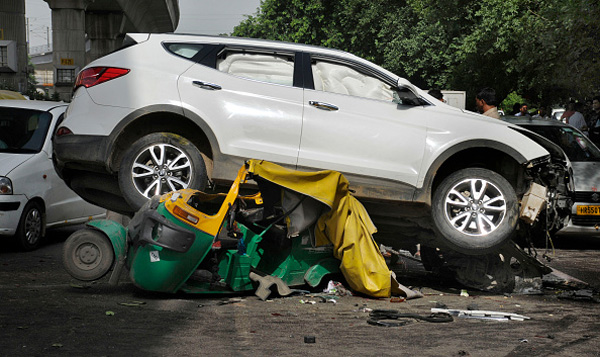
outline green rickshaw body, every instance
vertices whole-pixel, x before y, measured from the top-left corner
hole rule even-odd
[[[195,240],[187,252],[179,252],[155,245],[150,244],[134,246],[130,248],[127,261],[131,279],[135,285],[145,290],[170,293],[176,293],[196,269],[211,249],[213,242],[213,237],[188,225],[176,218],[161,204],[156,211],[172,222],[183,228],[190,230],[195,234]]]
[[[134,215],[127,227],[110,220],[99,220],[88,223],[88,228],[102,232],[108,239],[114,250],[114,268],[109,283],[117,284],[122,268],[127,268],[132,282],[143,290],[168,293],[177,292],[219,294],[252,291],[267,278],[289,286],[309,285],[314,287],[318,285],[326,274],[339,273],[339,261],[333,257],[332,246],[315,247],[314,228],[307,223],[291,238],[281,221],[288,216],[280,213],[274,218],[270,215],[263,216],[263,199],[260,193],[248,196],[238,196],[239,185],[245,182],[249,170],[244,166],[239,170],[238,177],[226,195],[210,194],[191,189],[185,189],[152,198]],[[74,240],[69,256],[82,259],[71,265],[74,277],[87,278],[85,258],[77,255],[79,245],[92,244],[102,245],[103,235],[85,234],[80,244]],[[99,278],[105,274],[104,270],[93,276]],[[254,202],[255,207],[248,207],[249,202]],[[301,199],[295,207],[305,200]]]

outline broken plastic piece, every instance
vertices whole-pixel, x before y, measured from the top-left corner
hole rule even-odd
[[[431,313],[446,313],[451,315],[463,318],[488,319],[492,320],[505,321],[513,320],[516,321],[522,321],[530,319],[530,317],[525,316],[513,313],[501,312],[496,311],[476,310],[465,310],[451,309],[431,308]]]
[[[526,193],[524,194],[521,205],[520,218],[527,223],[532,224],[534,223],[539,213],[543,208],[546,202],[545,198],[547,193],[547,188],[534,182]]]
[[[255,292],[255,295],[262,299],[263,301],[267,299],[271,293],[270,289],[272,285],[276,285],[278,294],[281,296],[285,296],[290,295],[292,291],[285,283],[281,278],[269,275],[261,276],[254,272],[250,272],[249,276],[251,280],[259,283],[259,286]]]

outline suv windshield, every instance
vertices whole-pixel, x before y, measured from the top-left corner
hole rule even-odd
[[[48,112],[24,109],[12,108],[0,108],[0,153],[32,153],[39,152],[42,148],[52,117]]]
[[[563,150],[571,161],[575,162],[580,161],[600,161],[600,150],[584,135],[578,131],[570,127],[554,126],[533,126],[525,125],[526,128],[539,134],[559,145]]]

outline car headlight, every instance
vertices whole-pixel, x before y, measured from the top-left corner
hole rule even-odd
[[[12,184],[11,180],[9,178],[5,177],[0,177],[0,195],[9,195],[13,193]]]

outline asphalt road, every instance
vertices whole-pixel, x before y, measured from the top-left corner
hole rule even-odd
[[[592,356],[600,354],[600,304],[589,298],[585,291],[547,286],[540,295],[497,295],[468,290],[468,296],[461,296],[462,287],[416,268],[399,277],[400,281],[422,291],[425,297],[403,302],[354,296],[336,297],[335,302],[321,302],[323,293],[318,291],[311,295],[291,296],[263,301],[251,294],[238,296],[174,295],[155,294],[142,291],[125,279],[117,286],[110,286],[105,279],[90,285],[75,281],[63,270],[61,259],[62,242],[73,230],[52,231],[48,243],[37,251],[24,253],[9,247],[0,252],[0,356],[52,356],[56,355],[91,356],[250,356],[273,355],[308,356],[400,355],[439,356]],[[600,252],[596,241],[577,240],[568,244],[560,243],[548,264],[588,283],[591,289],[600,289]],[[505,321],[461,318],[445,323],[432,323],[409,318],[387,320],[403,326],[386,327],[367,324],[370,309],[388,309],[425,316],[436,306],[465,310],[469,308],[519,314],[530,318],[523,321]]]

